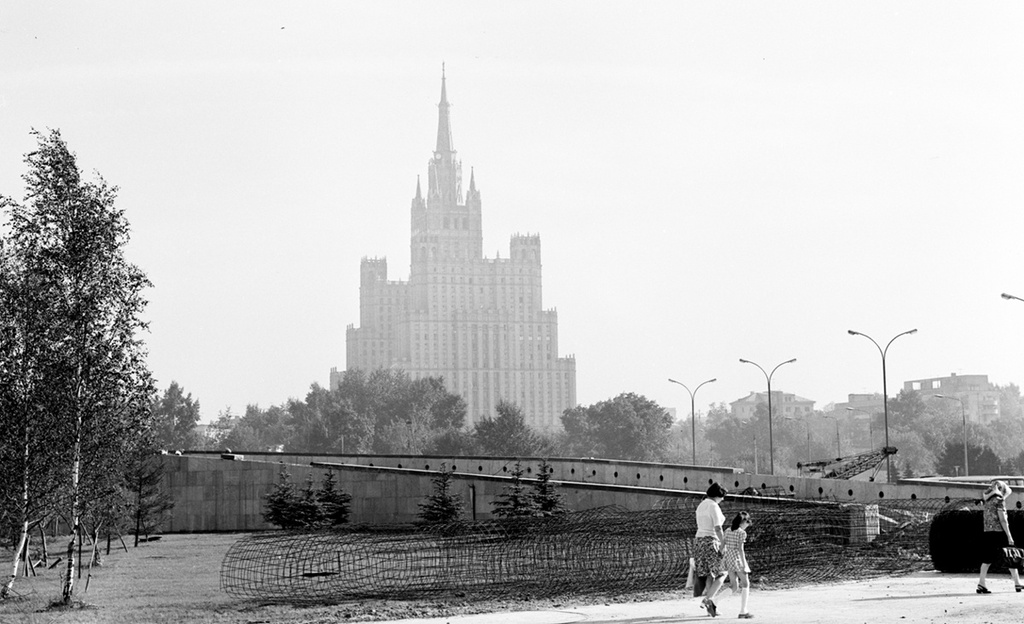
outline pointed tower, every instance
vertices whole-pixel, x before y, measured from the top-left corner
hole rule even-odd
[[[482,224],[480,194],[475,185],[475,176],[471,176],[470,190],[464,204],[462,200],[461,175],[461,164],[453,147],[446,77],[442,69],[441,95],[438,110],[437,140],[432,158],[428,162],[428,187],[426,197],[422,196],[418,180],[416,196],[412,201],[411,275],[420,276],[439,270],[441,264],[483,259]]]
[[[453,145],[450,120],[450,105],[447,100],[446,85],[446,78],[442,69],[441,97],[438,106],[438,125],[436,147],[432,158],[428,163],[428,204],[433,208],[439,208],[443,206],[452,206],[461,202],[462,197],[461,182],[461,164],[457,159]]]
[[[360,295],[361,327],[347,327],[347,367],[368,370],[385,366],[403,370],[415,379],[427,377],[443,378],[445,386],[467,401],[467,427],[484,417],[493,417],[499,400],[510,400],[522,407],[531,427],[557,431],[563,411],[575,406],[575,358],[558,356],[557,311],[542,308],[540,236],[516,234],[511,237],[508,257],[487,258],[483,256],[481,195],[472,169],[464,199],[461,184],[461,166],[454,149],[446,80],[443,67],[435,148],[428,162],[427,189],[422,189],[419,176],[411,203],[410,276],[408,282],[388,280],[384,259],[364,258]]]

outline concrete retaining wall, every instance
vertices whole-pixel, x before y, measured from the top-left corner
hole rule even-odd
[[[431,478],[443,464],[456,470],[454,490],[466,500],[467,518],[489,519],[492,500],[502,493],[517,458],[412,456],[335,456],[304,454],[254,453],[228,455],[190,452],[185,455],[161,455],[165,468],[164,484],[176,504],[163,528],[167,532],[244,531],[273,528],[262,520],[263,498],[276,484],[282,463],[286,465],[293,482],[302,485],[310,475],[319,483],[327,469],[335,471],[340,488],[352,495],[350,522],[376,524],[414,522],[425,498],[431,493]],[[718,482],[736,493],[750,486],[760,490],[775,488],[801,499],[824,499],[870,504],[881,499],[979,498],[984,486],[900,484],[747,474],[735,469],[593,459],[555,458],[548,460],[554,471],[552,479],[556,481],[568,507],[574,511],[615,504],[632,510],[652,509],[669,497],[701,496],[711,482]],[[540,458],[519,458],[528,478],[535,476]],[[1021,508],[1021,492],[1013,492],[1007,506]]]

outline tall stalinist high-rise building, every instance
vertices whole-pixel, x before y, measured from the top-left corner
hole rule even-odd
[[[471,425],[482,417],[496,415],[495,406],[502,398],[521,406],[529,426],[547,430],[559,427],[562,411],[576,405],[575,358],[558,356],[557,311],[542,307],[541,245],[539,235],[512,235],[508,259],[483,257],[481,196],[472,173],[463,199],[462,169],[453,146],[445,79],[442,71],[437,139],[433,157],[428,161],[427,192],[423,195],[419,179],[411,206],[411,271],[408,281],[388,281],[386,258],[363,258],[361,263],[359,327],[347,326],[347,367],[369,370],[382,367],[406,370],[412,378],[442,376],[448,389],[463,396],[468,405],[467,424]],[[332,371],[332,387],[337,383],[338,371]]]

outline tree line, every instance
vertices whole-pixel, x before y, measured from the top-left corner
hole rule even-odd
[[[401,370],[381,369],[369,371],[347,370],[339,387],[330,391],[314,383],[305,398],[265,409],[251,404],[240,418],[226,410],[211,427],[212,434],[201,441],[193,430],[199,419],[198,403],[173,382],[155,409],[165,448],[277,450],[291,452],[576,457],[691,463],[694,451],[688,414],[674,421],[663,407],[641,395],[625,393],[589,406],[580,406],[564,411],[559,432],[533,430],[520,407],[504,400],[497,405],[495,418],[484,418],[466,428],[466,404],[459,396],[446,392],[443,378],[412,379]],[[904,390],[888,401],[889,443],[900,450],[892,459],[897,476],[963,475],[963,431],[961,411],[954,401],[924,400],[918,391]],[[881,412],[859,418],[827,408],[795,417],[773,414],[772,439],[777,474],[799,475],[796,464],[858,454],[884,446],[884,418]],[[697,463],[769,472],[770,459],[767,404],[758,404],[751,419],[737,419],[725,403],[717,403],[697,415]],[[1016,385],[996,386],[1001,395],[1001,417],[987,424],[968,423],[968,459],[971,474],[1024,474],[1024,402]]]
[[[443,377],[413,379],[403,371],[391,369],[346,370],[337,388],[327,389],[314,383],[304,399],[294,399],[265,409],[251,404],[240,417],[223,411],[202,440],[194,431],[199,419],[199,403],[174,382],[156,404],[154,417],[160,436],[156,441],[163,449],[224,449],[305,453],[353,453],[518,456],[589,456],[657,461],[665,457],[670,444],[671,415],[654,401],[629,392],[592,405],[570,408],[561,417],[562,429],[552,433],[531,428],[521,407],[507,400],[497,403],[495,417],[484,417],[467,428],[467,407],[461,396],[446,391]]]

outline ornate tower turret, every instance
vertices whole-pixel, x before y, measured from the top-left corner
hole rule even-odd
[[[449,109],[446,92],[446,79],[442,67],[442,81],[440,101],[438,105],[439,113],[437,140],[433,157],[428,163],[428,204],[431,208],[445,206],[453,206],[461,202],[462,197],[461,180],[461,164],[457,159],[452,140]]]

